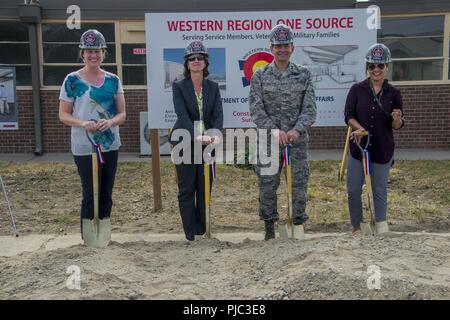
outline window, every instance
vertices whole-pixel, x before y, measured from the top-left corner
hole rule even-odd
[[[395,81],[439,80],[443,80],[443,67],[444,57],[443,53],[444,27],[444,16],[424,16],[420,17],[416,17],[386,18],[382,19],[381,28],[378,33],[378,41],[388,46],[391,51],[393,61],[390,68],[389,78]]]
[[[0,66],[12,66],[16,68],[16,85],[19,86],[31,85],[31,69],[30,54],[28,32],[28,28],[20,22],[16,21],[0,21]]]
[[[122,59],[123,85],[146,85],[146,45],[141,43],[135,44],[121,44],[122,55]]]
[[[68,73],[80,69],[83,65],[81,58],[79,56],[79,50],[78,46],[82,34],[89,29],[96,29],[103,34],[107,42],[107,54],[101,68],[117,74],[115,42],[115,31],[113,23],[96,24],[92,23],[83,23],[81,30],[68,30],[65,23],[50,23],[42,25],[42,34],[43,50],[42,54],[43,60],[43,83],[45,86],[54,85],[60,86]]]

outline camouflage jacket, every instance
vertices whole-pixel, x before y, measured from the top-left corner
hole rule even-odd
[[[285,74],[280,73],[273,62],[256,70],[251,80],[251,84],[249,96],[249,103],[251,115],[258,129],[279,129],[286,132],[292,129],[296,129],[301,135],[303,139],[308,139],[308,129],[316,120],[317,107],[315,101],[315,95],[309,70],[294,63],[290,62]]]

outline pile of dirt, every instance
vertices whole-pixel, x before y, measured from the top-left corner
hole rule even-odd
[[[450,299],[450,279],[448,275],[450,268],[450,234],[407,233],[394,233],[373,237],[345,233],[338,235],[327,235],[303,241],[298,240],[244,241],[238,244],[215,239],[190,242],[181,241],[112,243],[105,249],[93,249],[78,245],[62,249],[24,253],[11,257],[0,257],[0,299],[322,299]],[[80,289],[69,289],[67,285],[73,283],[67,271],[70,266],[79,268],[81,278]]]

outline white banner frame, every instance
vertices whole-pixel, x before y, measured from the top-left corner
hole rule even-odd
[[[202,40],[210,53],[210,78],[218,82],[220,86],[224,112],[224,128],[245,128],[254,127],[249,111],[248,104],[249,79],[256,66],[261,66],[270,61],[269,43],[268,36],[272,27],[280,22],[288,24],[294,31],[294,42],[295,50],[290,61],[304,65],[311,70],[316,93],[318,112],[317,120],[314,126],[345,126],[343,112],[348,91],[352,84],[365,79],[365,67],[364,56],[369,46],[376,42],[376,28],[369,23],[374,19],[373,10],[363,9],[344,9],[338,10],[231,12],[151,12],[145,14],[145,31],[146,29],[149,128],[162,129],[172,128],[176,120],[172,99],[171,83],[182,78],[183,50],[193,40]]]

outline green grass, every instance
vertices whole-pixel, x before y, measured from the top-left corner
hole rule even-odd
[[[60,214],[55,215],[53,219],[53,222],[59,225],[66,226],[72,225],[75,222],[79,222],[79,210],[68,210],[70,211],[65,210],[64,212],[60,212]]]
[[[81,186],[75,165],[71,163],[22,163],[0,162],[0,174],[4,180],[13,211],[16,216],[21,229],[52,232],[70,224],[75,229],[79,227],[79,210],[81,199]],[[391,170],[388,186],[388,214],[391,219],[402,221],[419,220],[430,218],[450,219],[450,161],[397,161]],[[153,213],[152,167],[150,162],[140,162],[120,163],[118,169],[113,197],[114,201],[113,216],[116,224],[126,226],[135,221],[151,228],[156,225],[162,232],[170,226],[176,231],[180,224],[177,197],[178,189],[176,183],[174,165],[168,161],[161,161],[161,174],[163,210],[157,214]],[[261,225],[258,216],[258,182],[255,174],[252,170],[219,164],[217,168],[217,178],[214,184],[212,203],[215,225],[252,226]],[[340,161],[311,161],[307,209],[311,223],[326,224],[348,222],[347,198],[345,181],[337,182]],[[278,208],[282,218],[286,217],[286,186],[283,178],[278,193]],[[7,232],[8,222],[0,218],[0,232]]]

